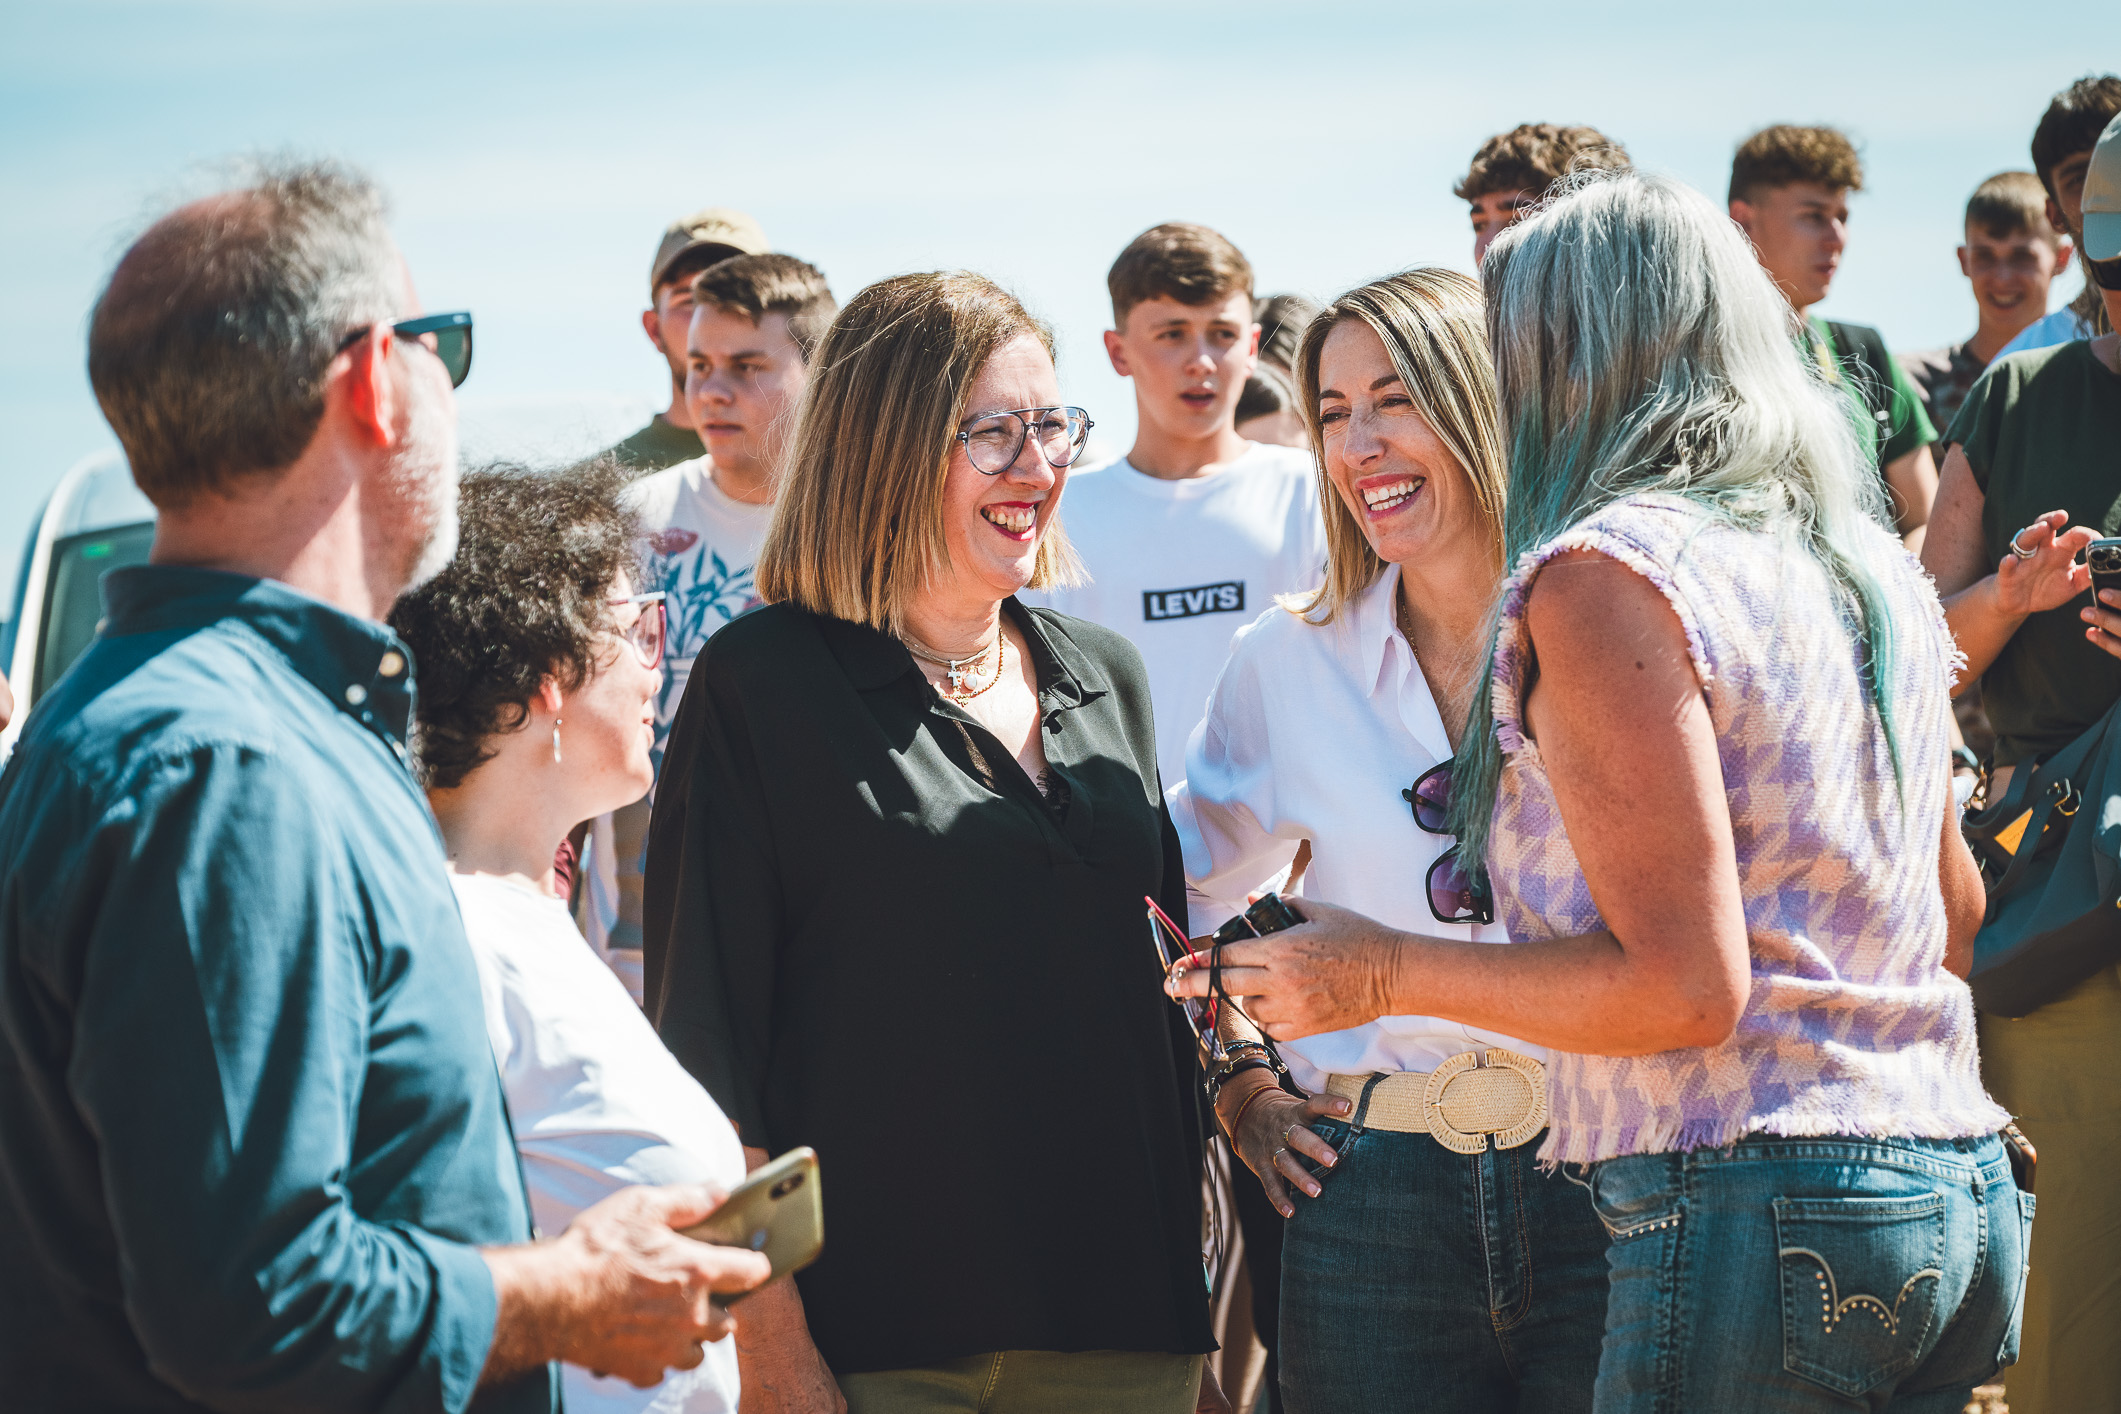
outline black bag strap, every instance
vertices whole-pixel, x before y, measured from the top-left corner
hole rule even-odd
[[[2014,889],[2039,852],[2048,821],[2056,811],[2072,817],[2082,805],[2082,785],[2077,779],[2108,731],[2113,717],[2111,710],[2099,723],[2053,756],[2020,772],[2027,778],[2023,794],[2015,786],[2006,798],[2005,808],[2022,807],[2027,799],[2031,799],[2031,815],[2004,872],[1989,891],[1990,900],[2000,899]]]

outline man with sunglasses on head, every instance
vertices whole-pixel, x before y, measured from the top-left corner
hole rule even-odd
[[[693,311],[693,282],[700,273],[727,258],[766,252],[770,246],[758,223],[748,213],[715,206],[679,219],[665,229],[650,267],[650,306],[641,312],[641,325],[651,345],[664,357],[670,372],[671,390],[667,409],[654,415],[648,424],[603,452],[639,476],[701,456],[706,449],[694,425],[685,389],[687,374],[687,337]]]
[[[656,698],[652,761],[659,774],[671,726],[695,659],[714,632],[759,603],[752,570],[771,518],[775,479],[806,381],[810,356],[838,310],[823,273],[791,255],[764,252],[722,260],[695,277],[686,296],[692,312],[685,338],[685,401],[707,453],[649,475],[630,487],[644,536],[641,554],[644,589],[664,592],[667,617],[662,686]],[[641,918],[643,867],[653,789],[643,800],[593,821],[584,866],[580,915],[584,934],[640,1002],[643,998]]]
[[[719,1205],[705,1186],[633,1187],[589,1207],[548,1242],[534,1236],[468,945],[433,820],[407,765],[414,663],[382,619],[398,595],[448,564],[457,542],[454,384],[469,370],[469,315],[422,315],[373,186],[342,168],[282,165],[159,219],[122,257],[97,303],[89,332],[89,378],[158,520],[150,564],[111,572],[99,638],[31,715],[0,791],[0,1164],[0,1387],[12,1407],[184,1410],[554,1409],[557,1360],[649,1384],[731,1328],[715,1297],[755,1288],[769,1272],[762,1257],[677,1236]]]

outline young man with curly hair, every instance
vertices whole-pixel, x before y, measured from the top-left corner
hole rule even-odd
[[[683,394],[689,418],[706,452],[644,477],[629,489],[643,529],[642,588],[667,594],[662,686],[656,698],[652,760],[659,772],[665,743],[695,657],[717,630],[758,603],[752,568],[771,517],[774,479],[808,374],[808,361],[838,310],[823,273],[793,256],[771,252],[721,259],[688,282]],[[592,823],[580,915],[584,933],[640,1001],[643,994],[640,953],[642,871],[652,794]]]
[[[1469,203],[1474,239],[1474,260],[1477,268],[1492,240],[1541,199],[1552,183],[1575,171],[1629,168],[1632,164],[1625,146],[1593,127],[1527,123],[1487,139],[1476,153],[1467,173],[1454,187],[1454,195]]]
[[[1730,216],[1748,235],[1762,264],[1791,305],[1800,347],[1849,398],[1853,419],[1887,483],[1899,532],[1910,548],[1918,551],[1935,495],[1937,475],[1930,448],[1939,435],[1923,409],[1921,395],[1874,328],[1825,320],[1808,312],[1826,297],[1846,247],[1850,193],[1863,189],[1864,173],[1853,142],[1836,128],[1780,125],[1758,131],[1741,144],[1733,160],[1728,196]]]

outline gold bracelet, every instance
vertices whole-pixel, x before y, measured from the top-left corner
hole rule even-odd
[[[1257,1088],[1241,1102],[1239,1110],[1225,1126],[1225,1132],[1233,1146],[1237,1143],[1236,1130],[1241,1123],[1243,1116],[1257,1099],[1270,1091],[1279,1092],[1281,1088],[1278,1084],[1268,1083]]]

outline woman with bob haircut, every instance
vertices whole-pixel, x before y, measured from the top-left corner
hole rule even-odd
[[[1304,895],[1458,943],[1502,944],[1508,937],[1454,866],[1437,791],[1464,736],[1502,564],[1503,453],[1479,285],[1456,272],[1418,268],[1344,293],[1309,324],[1296,360],[1330,552],[1324,587],[1244,628],[1188,747],[1186,780],[1169,793],[1191,883],[1194,925],[1220,923],[1311,845]],[[1397,1408],[1414,1396],[1451,1411],[1590,1410],[1606,1304],[1606,1235],[1582,1187],[1536,1164],[1547,1099],[1545,1047],[1455,1020],[1361,1008],[1335,1028],[1289,1039],[1278,1051],[1306,1099],[1284,1093],[1256,1033],[1232,1024],[1215,1111],[1286,1222],[1278,1357],[1284,1404],[1291,1412]]]
[[[1306,925],[1225,949],[1223,981],[1277,1037],[1328,1033],[1378,1011],[1434,1014],[1550,1047],[1548,1163],[1586,1169],[1591,1199],[1613,1239],[1597,1411],[1954,1409],[2013,1355],[2030,1209],[1996,1132],[2008,1119],[1981,1088],[1965,966],[1984,901],[1949,788],[1950,641],[1932,585],[1893,536],[1841,405],[1790,348],[1787,308],[1726,216],[1673,180],[1624,172],[1580,182],[1496,240],[1483,269],[1508,458],[1504,583],[1489,657],[1453,773],[1449,822],[1463,859],[1484,861],[1511,946],[1471,946],[1305,900]]]
[[[754,1152],[811,1144],[820,1152],[827,1249],[798,1279],[812,1335],[853,1411],[1224,1409],[1202,1359],[1212,1343],[1202,1264],[1201,1143],[1189,1035],[1158,989],[1142,900],[1183,909],[1181,858],[1159,787],[1149,692],[1141,658],[1120,635],[1015,599],[1072,571],[1059,500],[1091,424],[1060,397],[1049,331],[1004,290],[974,273],[899,276],[864,289],[841,311],[818,350],[757,576],[768,605],[722,629],[699,660],[674,723],[650,833],[645,914],[649,1009],[665,1042],[729,1112]]]

